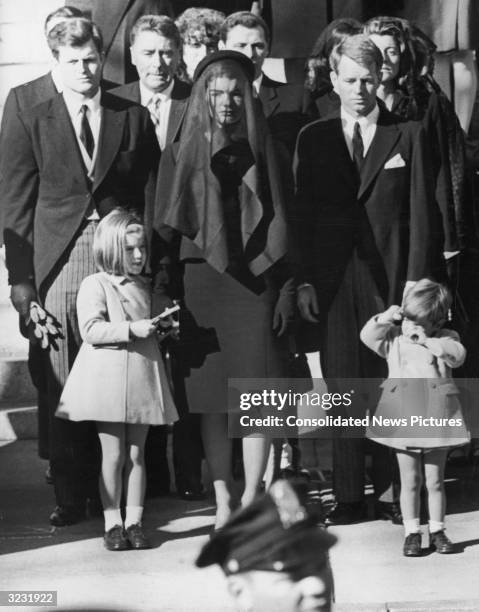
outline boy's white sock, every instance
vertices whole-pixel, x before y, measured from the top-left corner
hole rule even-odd
[[[412,519],[403,519],[404,528],[406,536],[413,533],[420,533],[420,520],[419,518],[416,518]]]
[[[446,524],[442,521],[437,521],[429,520],[429,531],[431,534],[434,533],[444,530]]]
[[[123,523],[121,515],[121,511],[118,507],[118,509],[114,509],[104,510],[105,532],[109,531],[112,528],[117,525],[122,525]]]
[[[126,506],[125,529],[134,524],[141,524],[143,511],[143,506]]]

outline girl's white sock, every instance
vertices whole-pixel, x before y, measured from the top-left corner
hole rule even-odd
[[[121,515],[121,509],[110,509],[108,510],[104,510],[105,532],[109,531],[112,528],[117,525],[122,525],[123,523]]]
[[[404,528],[406,536],[413,533],[420,533],[420,519],[418,518],[415,518],[411,519],[403,519]]]
[[[137,523],[141,525],[143,510],[143,506],[126,506],[125,529],[132,525]]]
[[[431,533],[435,533],[444,530],[446,524],[442,521],[437,521],[429,520],[429,532]]]

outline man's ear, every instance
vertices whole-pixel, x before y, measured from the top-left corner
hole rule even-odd
[[[333,88],[336,93],[338,93],[337,88],[338,75],[337,74],[333,69],[330,73],[330,77]]]
[[[221,50],[225,50],[226,48],[226,46],[225,41],[221,40],[219,40],[218,45],[218,49]]]
[[[243,575],[234,575],[228,577],[227,580],[228,590],[230,594],[235,601],[237,607],[240,612],[251,612],[254,610],[253,603],[253,599],[250,585]]]

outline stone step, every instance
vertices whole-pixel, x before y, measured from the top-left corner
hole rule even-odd
[[[37,399],[36,390],[32,383],[26,359],[15,356],[11,357],[0,357],[0,410],[2,406],[11,407],[18,407],[35,404]]]
[[[12,441],[22,439],[34,439],[38,438],[37,408],[36,404],[28,406],[11,408],[0,408],[0,441]]]

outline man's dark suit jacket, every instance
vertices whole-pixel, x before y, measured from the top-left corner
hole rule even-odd
[[[173,18],[174,14],[171,0],[66,0],[65,4],[76,7],[85,12],[99,27],[103,36],[105,56],[105,62],[103,70],[103,77],[115,83],[125,83],[133,81],[138,77],[135,67],[131,64],[129,49],[129,37],[132,26],[142,15],[166,15]]]
[[[0,130],[0,194],[4,193],[3,184],[3,163],[7,154],[7,146],[5,142],[5,138],[7,131],[7,125],[10,132],[13,128],[13,124],[18,122],[18,114],[28,108],[30,108],[56,95],[57,92],[50,72],[36,79],[13,88],[9,92],[5,102]],[[3,242],[4,212],[3,201],[0,210],[0,246]]]
[[[52,97],[57,94],[57,90],[50,72],[28,82],[20,85],[11,89],[7,97],[4,108],[4,119],[2,122],[2,129],[6,118],[20,112],[32,107]]]
[[[291,156],[293,156],[297,137],[300,130],[307,123],[315,119],[317,115],[304,113],[305,93],[303,84],[293,84],[277,82],[264,75],[261,84],[259,95],[267,122],[274,139],[283,143]]]
[[[347,265],[355,249],[371,270],[386,305],[400,304],[405,282],[433,274],[441,267],[443,239],[439,212],[434,197],[434,184],[423,131],[418,123],[404,122],[386,110],[381,109],[375,135],[365,158],[360,176],[348,151],[339,114],[315,122],[303,128],[298,139],[296,166],[296,198],[293,216],[299,260],[298,283],[309,282],[316,288],[320,310],[323,314],[327,312],[342,280]]]
[[[46,101],[20,113],[18,123],[6,127],[4,142],[9,154],[2,158],[2,199],[5,215],[4,235],[9,282],[15,284],[33,278],[38,291],[59,261],[88,213],[95,207],[102,217],[118,205],[144,212],[145,186],[152,171],[157,169],[159,149],[148,111],[137,104],[120,100],[103,91],[101,102],[103,110],[98,157],[93,185],[88,180],[71,121],[62,95],[58,94]]]
[[[179,137],[183,120],[192,86],[176,78],[174,84],[171,95],[171,102],[166,139],[166,145],[176,141]],[[144,217],[147,236],[150,242],[154,216],[154,211],[156,196],[156,168],[153,176],[147,187],[145,205],[145,213]],[[135,81],[110,90],[112,94],[122,99],[140,104],[141,98],[139,81]],[[155,260],[155,253],[151,252],[152,260]],[[156,245],[150,245],[151,250],[155,250]]]

